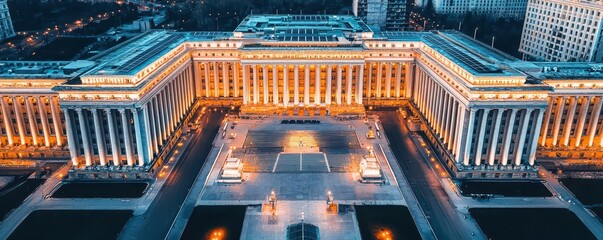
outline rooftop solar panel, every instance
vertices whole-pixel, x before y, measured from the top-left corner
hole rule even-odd
[[[452,45],[452,43],[441,38],[442,37],[428,35],[430,36],[424,36],[428,41],[438,45],[443,51],[449,54],[474,70],[479,73],[491,73],[498,72],[501,70],[488,66],[484,65],[474,58],[468,55]]]
[[[115,70],[118,72],[128,72],[134,69],[142,64],[165,49],[169,45],[182,36],[179,35],[171,35],[148,49],[138,54],[120,66]]]

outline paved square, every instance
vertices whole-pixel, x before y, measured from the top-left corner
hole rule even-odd
[[[336,202],[340,204],[357,205],[407,205],[385,156],[379,152],[377,158],[384,174],[383,184],[360,183],[359,164],[361,159],[369,155],[369,150],[378,151],[380,145],[387,146],[386,139],[366,139],[365,135],[370,125],[361,120],[338,121],[334,118],[324,117],[306,117],[320,120],[321,124],[280,124],[288,117],[271,117],[263,120],[239,119],[236,127],[227,131],[238,135],[235,139],[224,138],[215,143],[222,150],[216,151],[215,164],[213,165],[202,193],[197,200],[197,205],[261,205],[266,203],[271,191],[274,191],[278,199],[278,209],[275,217],[265,213],[260,207],[250,207],[247,212],[243,234],[248,239],[283,239],[288,225],[298,222],[301,218],[301,212],[305,212],[306,221],[318,225],[322,239],[333,239],[342,235],[339,239],[359,239],[359,232],[352,214],[327,213],[326,208],[327,193],[331,192]],[[217,180],[230,149],[233,157],[240,158],[243,163],[243,182],[239,184],[220,183]]]

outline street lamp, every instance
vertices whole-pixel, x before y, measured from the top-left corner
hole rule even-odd
[[[476,38],[477,30],[480,28],[476,27],[474,31],[474,40]]]

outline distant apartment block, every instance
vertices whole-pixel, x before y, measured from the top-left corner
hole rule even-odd
[[[374,28],[377,27],[383,30],[392,31],[401,30],[404,28],[406,20],[406,0],[353,0],[353,10],[355,15],[362,18],[368,25]]]
[[[461,16],[467,13],[475,13],[481,15],[487,15],[496,18],[502,17],[505,18],[512,18],[521,19],[525,16],[527,0],[449,0],[431,0],[435,11],[440,14],[444,14]],[[423,7],[427,4],[428,0],[415,0],[415,4]]]
[[[527,10],[519,51],[526,54],[526,56],[534,60],[555,61],[578,61],[603,62],[603,53],[601,50],[601,27],[603,6],[601,2],[589,1],[547,0],[529,0]]]
[[[7,3],[7,0],[0,0],[0,40],[2,40],[15,36],[15,34]]]

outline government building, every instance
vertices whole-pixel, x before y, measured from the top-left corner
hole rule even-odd
[[[201,106],[240,106],[240,115],[363,115],[367,107],[402,107],[422,122],[422,130],[442,157],[443,163],[456,178],[536,178],[534,163],[540,158],[599,159],[603,156],[603,118],[602,114],[603,70],[601,65],[581,63],[534,63],[521,61],[454,31],[420,32],[374,32],[358,18],[349,16],[301,15],[251,15],[244,19],[234,32],[178,32],[155,30],[140,35],[87,60],[68,62],[33,62],[21,61],[0,63],[1,105],[0,157],[7,163],[28,159],[71,159],[73,177],[116,178],[152,178],[184,130],[192,114]]]

